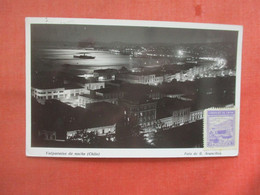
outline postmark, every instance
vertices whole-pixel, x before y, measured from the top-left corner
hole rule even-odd
[[[236,109],[232,108],[223,108],[219,109],[206,109],[204,115],[204,148],[207,149],[226,149],[235,148],[236,146],[237,129],[236,124]]]

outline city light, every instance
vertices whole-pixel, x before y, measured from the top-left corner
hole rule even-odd
[[[179,56],[183,56],[184,54],[185,53],[181,50],[178,50],[178,54]]]

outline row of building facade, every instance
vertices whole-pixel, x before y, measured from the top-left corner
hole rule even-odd
[[[114,82],[112,86],[106,86],[107,82],[113,80],[134,84],[151,85],[157,85],[161,84],[166,80],[171,81],[174,77],[167,75],[160,75],[150,74],[146,75],[140,74],[131,74],[129,73],[119,74],[114,78],[115,71],[110,70],[108,73],[105,71],[98,71],[93,74],[101,81],[89,82],[72,86],[52,88],[42,88],[32,87],[31,94],[37,101],[43,104],[47,100],[56,99],[65,102],[70,99],[77,103],[73,107],[79,106],[77,107],[87,108],[91,103],[105,102],[118,105],[124,109],[123,114],[126,123],[135,120],[145,132],[150,132],[155,131],[159,128],[168,129],[181,125],[203,119],[203,110],[191,111],[190,106],[185,106],[171,110],[171,116],[159,117],[157,115],[157,100],[163,97],[158,91],[149,90],[146,99],[139,99],[125,97],[125,92],[120,89],[120,84]],[[115,134],[116,129],[116,125],[114,122],[110,124],[93,126],[80,129],[73,129],[67,130],[67,139],[73,139],[77,135],[92,132],[99,136],[105,136]],[[58,140],[54,131],[48,131],[44,130],[39,132],[39,136],[46,140]],[[173,99],[181,99],[182,94],[169,94],[164,96]],[[186,101],[184,98],[182,101]]]

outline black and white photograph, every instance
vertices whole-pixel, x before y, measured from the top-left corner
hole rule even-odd
[[[204,145],[204,110],[211,108],[237,108],[239,114],[241,61],[241,27],[229,25],[199,24],[163,22],[77,19],[71,20],[38,18],[34,20],[28,20],[26,24],[27,73],[27,149],[36,151],[49,148],[39,156],[68,156],[68,151],[80,151],[83,157],[87,157],[84,151],[93,152],[93,157],[103,157],[99,149],[107,149],[105,156],[110,156],[107,152],[128,151],[130,156],[141,157],[140,151],[152,152],[143,156],[157,157],[156,152],[168,151],[164,156],[172,157],[177,156],[185,156],[185,154],[174,154],[179,151],[203,151]],[[127,157],[128,153],[123,155],[111,154],[111,156]],[[225,138],[225,130],[218,131]],[[207,155],[204,153],[199,156]]]

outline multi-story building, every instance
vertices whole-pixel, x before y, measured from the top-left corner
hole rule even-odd
[[[75,108],[78,114],[75,115],[75,119],[74,123],[67,127],[66,134],[66,138],[67,140],[83,142],[88,142],[88,134],[91,133],[96,137],[104,138],[108,141],[115,141],[116,125],[117,121],[121,118],[122,111],[117,105],[109,104],[105,102],[100,102],[98,103],[94,103],[90,105],[87,110],[80,108]]]
[[[162,129],[167,129],[172,127],[173,125],[173,117],[171,116],[169,117],[162,118],[156,121],[158,122],[155,124],[155,128]]]
[[[87,108],[89,103],[90,104],[100,102],[105,102],[114,104],[118,104],[118,98],[105,98],[101,96],[91,95],[87,94],[83,94],[78,96],[78,106],[83,108]]]
[[[117,87],[111,87],[113,86],[105,88],[95,90],[95,92],[94,92],[96,96],[99,96],[105,98],[103,99],[118,98],[122,98],[124,96],[124,92]]]
[[[160,100],[159,100],[157,108],[158,110],[157,120],[159,121],[159,125],[161,123],[163,123],[163,126],[169,128],[180,125],[186,123],[190,121],[190,116],[191,102],[184,101],[179,99],[175,99],[166,97]]]
[[[77,86],[68,86],[70,87],[65,87],[64,94],[64,98],[68,98],[67,99],[72,97],[76,97],[81,94],[85,93],[85,89],[83,87]]]
[[[158,76],[154,74],[138,74],[131,73],[127,74],[118,74],[116,77],[117,80],[121,80],[129,83],[136,84],[154,85],[162,84],[164,80],[163,76]]]
[[[93,133],[97,136],[101,136],[102,137],[110,135],[114,135],[116,130],[116,124],[110,124],[112,125],[100,126],[95,126],[87,128],[74,130],[68,131],[67,130],[66,140],[70,140],[79,141],[83,142],[84,136],[86,136],[87,133]],[[112,139],[109,141],[115,141],[115,139],[111,137],[110,139]]]
[[[84,87],[76,86],[67,86],[69,87],[51,88],[38,88],[32,87],[31,90],[31,95],[39,102],[44,104],[46,100],[55,99],[61,100],[63,99],[67,99],[71,98],[76,97],[81,94],[85,93],[85,89]]]
[[[124,111],[125,118],[126,122],[130,122],[132,120],[136,120],[142,128],[143,127],[152,126],[154,123],[156,119],[156,101],[135,99],[131,98],[125,98],[120,101],[120,105],[123,107]]]
[[[110,87],[93,90],[90,91],[90,94],[82,94],[78,96],[79,101],[78,102],[78,106],[82,107],[83,108],[87,108],[87,105],[92,103],[101,102],[105,102],[114,104],[118,104],[118,99],[123,97],[124,96],[124,92],[119,89],[118,87],[110,86]]]
[[[102,137],[108,141],[112,141],[115,137],[115,130],[117,121],[121,118],[122,112],[119,106],[104,102],[94,103],[89,105],[88,109],[84,109],[79,107],[74,108],[63,103],[59,101],[53,100],[49,100],[43,108],[47,114],[45,119],[39,118],[36,120],[41,124],[37,126],[33,126],[33,130],[35,138],[48,141],[67,141],[69,137],[71,141],[82,141],[87,142],[86,140],[82,140],[92,135],[95,137]],[[57,109],[58,111],[54,114],[52,115]],[[48,124],[45,123],[49,120]],[[55,109],[55,110],[49,109],[51,108]],[[59,126],[56,124],[59,123]]]
[[[93,76],[99,81],[108,81],[115,80],[115,75],[117,74],[117,70],[113,69],[97,69],[99,70],[94,70]]]
[[[37,99],[37,100],[41,100],[54,99],[63,98],[64,96],[64,94],[65,88],[58,88],[46,89],[36,88],[32,87],[31,90],[31,95]]]
[[[105,83],[103,82],[88,82],[90,83],[85,83],[84,86],[85,89],[91,91],[89,90],[93,90],[105,88]]]
[[[173,111],[172,117],[173,119],[172,118],[173,122],[173,125],[177,125],[186,123],[190,121],[190,108],[182,108],[184,109],[180,109]]]
[[[140,84],[136,84],[124,83],[124,85],[122,85],[121,90],[125,92],[125,95],[130,94],[130,95],[134,92],[139,94],[137,95],[141,95],[149,99],[159,99],[163,97],[164,95],[158,87],[154,86]]]
[[[203,118],[203,114],[204,110],[198,110],[190,112],[190,122],[193,122],[198,120],[202,120]]]

